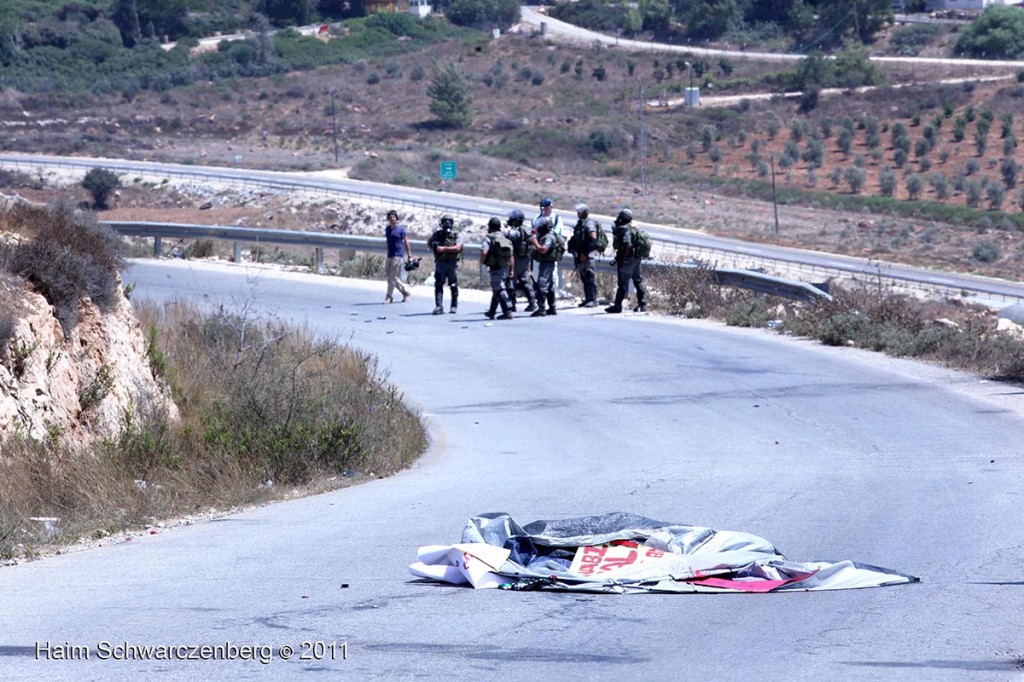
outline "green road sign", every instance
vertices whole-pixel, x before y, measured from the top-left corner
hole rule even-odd
[[[457,173],[457,165],[455,161],[442,161],[440,164],[440,178],[443,180],[452,180],[456,179]]]

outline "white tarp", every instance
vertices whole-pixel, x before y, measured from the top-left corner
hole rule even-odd
[[[615,513],[559,520],[542,520],[521,526],[506,513],[490,513],[469,518],[460,544],[422,546],[409,570],[415,576],[453,584],[469,584],[476,588],[545,589],[603,592],[755,592],[852,589],[918,582],[916,577],[851,561],[831,562],[794,562],[785,558],[770,542],[752,534],[661,522],[628,513]]]

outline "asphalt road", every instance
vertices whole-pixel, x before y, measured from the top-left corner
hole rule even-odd
[[[553,39],[560,39],[590,46],[600,44],[607,48],[614,47],[629,51],[643,51],[668,54],[673,53],[706,57],[722,57],[755,60],[765,62],[796,62],[807,57],[806,53],[782,53],[749,51],[745,49],[733,50],[709,48],[691,44],[683,45],[624,39],[619,36],[604,34],[561,21],[539,11],[537,7],[523,6],[521,10],[521,21]],[[1007,60],[889,56],[868,56],[871,61],[885,63],[956,66],[974,67],[980,65],[991,67],[1024,68],[1024,60]]]
[[[5,680],[284,679],[335,672],[351,679],[714,679],[1003,680],[1020,678],[1024,529],[1021,525],[1020,389],[875,355],[704,323],[567,311],[559,317],[486,324],[480,294],[467,294],[459,315],[431,316],[431,292],[417,287],[409,303],[382,306],[382,283],[345,283],[338,279],[177,262],[139,262],[125,277],[137,286],[132,296],[160,300],[174,295],[236,307],[247,301],[378,353],[391,378],[431,421],[434,443],[431,452],[408,472],[341,491],[246,511],[220,520],[0,570],[0,666]],[[857,560],[921,576],[920,585],[840,592],[755,595],[602,596],[482,591],[422,583],[406,573],[419,545],[457,541],[467,516],[505,510],[521,521],[616,511],[763,535],[794,560]],[[269,646],[270,661],[115,661],[116,646],[225,645]],[[52,650],[89,660],[37,660],[37,649],[49,641]],[[319,652],[303,642],[336,643]],[[280,660],[289,645],[295,658]]]

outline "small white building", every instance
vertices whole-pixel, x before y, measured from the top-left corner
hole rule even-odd
[[[432,5],[431,0],[409,0],[409,12],[414,15],[421,18],[429,15],[432,11]]]

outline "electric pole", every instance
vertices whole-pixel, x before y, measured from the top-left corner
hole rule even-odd
[[[777,204],[776,186],[774,162],[774,155],[770,155],[771,166],[772,188],[772,194],[774,214],[774,231],[777,236],[779,232],[778,203]]]
[[[647,192],[646,152],[644,111],[645,107],[643,86],[642,81],[639,83],[640,91],[639,89],[640,99],[639,103],[640,115],[640,142],[641,164],[642,169],[641,174],[641,196],[646,196]]]
[[[336,110],[336,90],[331,90],[331,110],[333,126],[333,141],[335,165],[339,165],[338,128]]]

